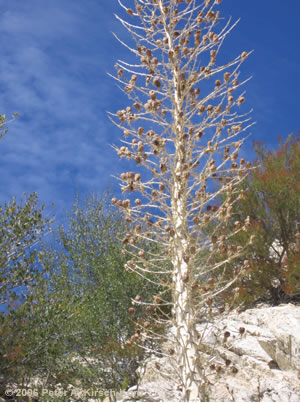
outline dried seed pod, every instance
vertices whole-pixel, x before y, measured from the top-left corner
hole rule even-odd
[[[133,86],[132,85],[129,85],[125,86],[125,91],[129,93],[132,92],[133,88]]]
[[[241,335],[245,333],[245,328],[244,327],[240,327],[239,330],[239,332]]]
[[[143,152],[144,150],[144,145],[142,141],[139,141],[138,144],[138,150],[139,152]]]
[[[141,225],[137,225],[135,228],[135,231],[138,233],[140,233],[142,229]]]
[[[111,202],[114,206],[116,204],[118,200],[116,199],[118,198],[114,197],[111,199]]]
[[[243,51],[241,55],[241,59],[242,63],[248,56],[248,53],[245,51],[244,52]]]
[[[145,321],[144,324],[144,326],[146,329],[150,327],[151,325],[152,324],[148,321]]]
[[[242,97],[242,96],[238,98],[237,103],[239,105],[240,105],[245,102],[245,97]]]
[[[129,8],[126,10],[129,15],[131,16],[135,15],[133,13],[133,10]]]
[[[211,70],[209,66],[208,66],[204,69],[205,77],[208,78],[209,78],[211,73]]]
[[[228,83],[230,77],[230,73],[229,72],[225,72],[224,75],[224,79],[225,83]]]
[[[211,218],[210,217],[209,215],[205,214],[204,213],[203,218],[204,222],[207,223],[209,222]]]
[[[135,102],[133,105],[133,107],[139,111],[141,110],[141,105],[139,103]]]
[[[122,204],[124,208],[128,208],[130,205],[130,201],[131,200],[128,199],[124,200]]]
[[[140,137],[144,132],[144,128],[143,127],[139,127],[138,130],[138,136]]]
[[[127,177],[128,179],[133,181],[134,180],[134,176],[135,176],[134,172],[130,171],[132,172],[128,172],[127,175]]]
[[[197,225],[201,222],[200,221],[198,217],[195,217],[193,221],[194,224]]]
[[[222,367],[220,365],[216,365],[215,369],[217,373],[220,373],[222,371]]]
[[[167,167],[166,164],[162,163],[161,162],[160,167],[161,172],[165,173],[167,171]]]
[[[196,247],[195,246],[191,246],[190,248],[190,252],[191,254],[195,254],[196,250]]]
[[[151,59],[152,57],[152,51],[149,49],[147,49],[146,52],[148,58]]]
[[[151,313],[153,310],[153,306],[149,305],[146,307],[146,311],[149,313]]]
[[[127,309],[129,310],[128,311],[130,315],[136,314],[135,313],[135,308],[131,307]]]
[[[202,40],[203,44],[206,44],[208,41],[208,35],[203,35]],[[197,18],[197,23],[199,21]]]
[[[171,50],[169,50],[168,55],[170,60],[173,61],[174,56],[174,52]]]
[[[141,205],[141,200],[137,198],[136,200],[135,198],[135,204],[137,205]]]
[[[135,301],[140,302],[142,298],[140,297],[142,296],[138,295],[135,297]]]
[[[161,84],[159,78],[160,77],[155,77],[153,80],[154,85],[158,88],[161,88]]]
[[[199,112],[202,113],[206,110],[204,109],[206,109],[204,105],[200,105],[198,108]]]

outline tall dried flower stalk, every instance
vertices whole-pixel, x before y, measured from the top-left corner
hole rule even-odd
[[[238,231],[248,231],[249,221],[236,223],[234,231],[230,234],[224,230],[232,214],[232,208],[238,192],[237,187],[245,176],[249,164],[239,157],[239,150],[246,136],[241,136],[251,125],[249,113],[241,113],[245,99],[239,80],[239,67],[249,55],[244,51],[233,60],[222,65],[216,63],[224,40],[235,24],[221,22],[220,13],[216,9],[221,0],[199,2],[195,0],[130,0],[132,9],[118,1],[127,13],[127,19],[116,16],[133,38],[132,44],[127,44],[115,35],[120,42],[139,60],[135,63],[127,63],[119,60],[116,64],[117,73],[114,77],[130,99],[130,105],[114,114],[110,114],[111,119],[124,133],[123,145],[115,148],[119,156],[135,161],[138,171],[122,173],[120,177],[123,194],[137,192],[139,196],[120,200],[113,198],[112,202],[125,212],[130,230],[123,240],[124,252],[131,255],[124,269],[137,273],[160,287],[161,292],[150,301],[144,301],[142,295],[138,295],[133,304],[144,309],[150,319],[142,323],[137,320],[138,331],[127,343],[142,343],[142,339],[153,340],[154,344],[147,344],[149,350],[161,336],[160,327],[172,326],[174,331],[168,334],[174,346],[167,354],[175,360],[184,400],[203,399],[205,386],[207,381],[206,366],[199,351],[200,336],[195,329],[199,313],[209,315],[214,307],[221,303],[222,296],[247,269],[247,265],[232,275],[232,281],[228,282],[222,274],[226,272],[226,264],[240,255],[242,249],[229,244],[231,237]],[[150,242],[159,245],[159,249],[143,249]],[[130,307],[129,312],[134,318],[136,307]]]

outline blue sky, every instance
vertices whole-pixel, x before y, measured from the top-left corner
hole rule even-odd
[[[119,58],[126,60],[127,52],[112,36],[111,31],[126,35],[114,17],[114,12],[121,11],[116,0],[0,0],[0,113],[10,114],[17,111],[21,117],[9,127],[8,135],[0,141],[0,203],[10,200],[15,194],[18,198],[25,192],[37,192],[41,201],[49,206],[54,201],[57,220],[61,220],[65,211],[72,205],[76,192],[84,197],[91,193],[101,193],[110,185],[113,190],[118,190],[118,183],[110,176],[121,171],[121,163],[109,144],[118,142],[121,133],[108,120],[106,112],[127,106],[126,99],[106,73],[114,71],[114,63]],[[252,129],[252,137],[247,141],[244,152],[250,159],[254,157],[251,144],[253,140],[263,141],[271,148],[276,146],[279,134],[285,137],[300,130],[299,111],[300,73],[299,30],[300,0],[224,0],[221,6],[223,16],[242,19],[223,45],[229,57],[238,55],[244,50],[256,50],[243,65],[243,76],[253,75],[253,79],[245,87],[248,105],[254,109],[253,118],[257,123]],[[123,0],[128,5],[131,1]]]

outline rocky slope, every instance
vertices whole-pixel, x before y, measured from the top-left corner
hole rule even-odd
[[[202,346],[203,356],[212,349],[216,351],[216,357],[209,369],[207,399],[211,401],[253,401],[278,402],[282,401],[293,402],[300,401],[300,306],[288,304],[275,307],[262,306],[239,313],[232,313],[216,323],[205,322],[198,325],[198,332],[203,335]],[[167,357],[160,357],[152,355],[145,362],[140,374],[140,381],[138,385],[118,396],[118,401],[180,401],[177,378],[173,365]],[[171,347],[165,343],[162,347],[162,351],[166,351]],[[227,337],[224,343],[224,331],[226,331]],[[164,375],[160,374],[163,369]]]

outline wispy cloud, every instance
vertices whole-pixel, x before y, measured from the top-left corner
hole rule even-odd
[[[0,20],[0,41],[2,52],[0,63],[0,103],[1,113],[20,112],[20,119],[11,126],[9,135],[1,142],[0,179],[0,197],[2,201],[16,194],[20,195],[23,191],[37,191],[41,198],[58,202],[58,206],[65,207],[77,191],[85,192],[100,190],[109,183],[109,166],[113,157],[109,151],[109,142],[112,129],[106,120],[105,111],[110,100],[108,79],[102,77],[109,68],[105,51],[101,45],[102,35],[98,30],[99,25],[107,26],[106,9],[97,6],[98,19],[86,18],[86,5],[95,6],[95,2],[78,3],[74,5],[69,2],[56,0],[49,2],[32,1],[21,4],[11,0],[8,10],[4,2],[0,2],[1,15]],[[92,81],[91,76],[95,77],[96,83]]]

